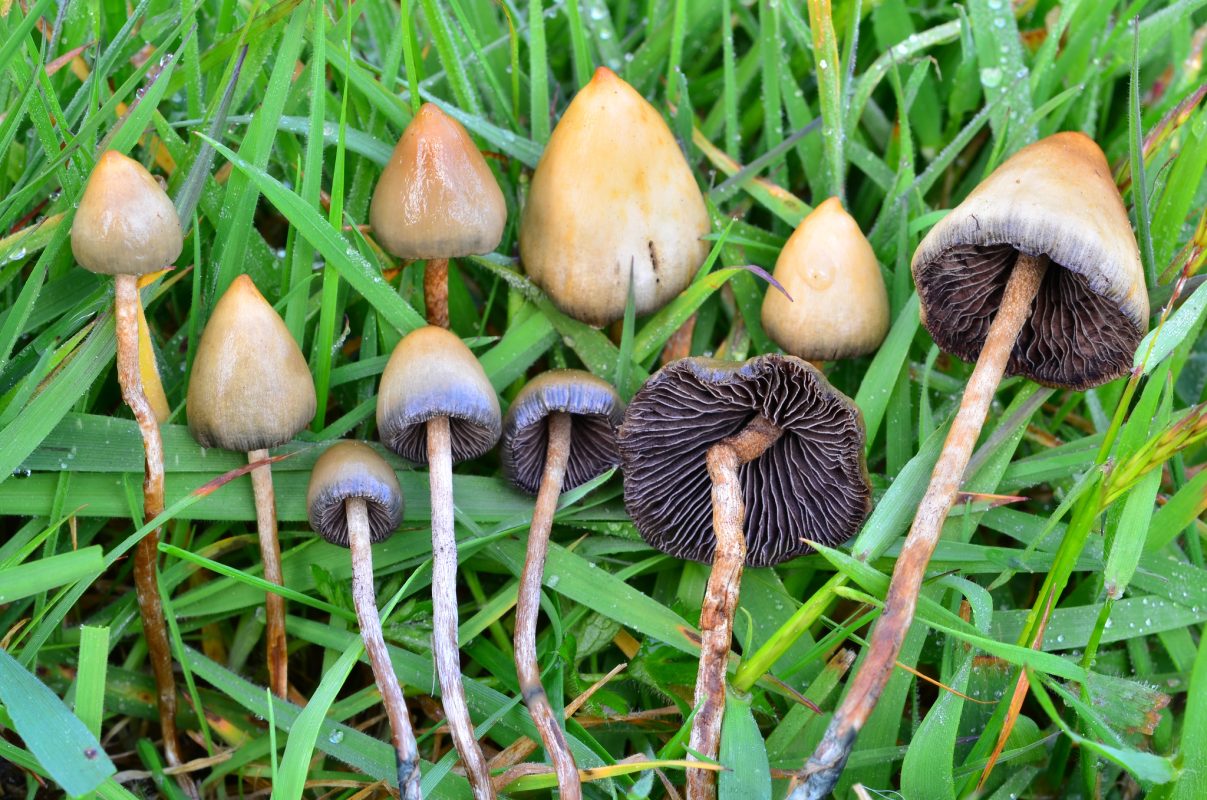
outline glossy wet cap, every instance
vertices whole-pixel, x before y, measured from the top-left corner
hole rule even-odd
[[[533,176],[520,227],[520,255],[525,270],[562,311],[590,324],[605,325],[624,316],[631,270],[637,314],[651,313],[668,303],[688,286],[709,250],[702,237],[710,231],[710,221],[700,190],[679,145],[660,115],[634,88],[603,66],[571,102],[555,128]]]
[[[453,461],[457,462],[477,457],[492,449],[500,437],[501,415],[498,399],[480,364],[466,345],[453,332],[434,326],[425,326],[409,333],[396,346],[384,370],[379,387],[376,418],[381,440],[390,450],[415,463],[427,463],[426,421],[440,416],[449,417]]]
[[[763,355],[742,363],[692,357],[670,363],[650,378],[629,403],[619,435],[626,509],[644,538],[654,548],[676,557],[710,563],[715,549],[711,488],[705,460],[709,448],[740,431],[759,413],[783,429],[780,438],[760,457],[738,468],[746,509],[747,565],[768,567],[812,551],[803,538],[833,546],[855,535],[870,511],[871,491],[864,458],[865,429],[859,409],[804,360],[791,356]]]
[[[170,266],[180,254],[182,247],[182,231],[175,207],[155,178],[139,163],[111,149],[101,156],[89,177],[72,223],[71,244],[76,262],[93,273],[139,275],[154,272]]]
[[[912,270],[920,297],[923,323],[941,348],[971,362],[978,357],[1018,253],[1049,256],[1050,262],[1029,319],[1021,330],[1007,367],[1007,374],[1021,374],[1043,384],[1074,389],[1090,388],[1125,374],[1132,365],[1134,352],[1147,329],[1148,299],[1137,243],[1103,152],[1082,133],[1058,133],[1027,146],[1008,159],[929,232],[913,255]]]
[[[544,372],[526,384],[516,397],[504,419],[501,446],[502,463],[507,476],[520,489],[531,494],[537,494],[545,465],[548,442],[548,416],[555,412],[566,412],[571,418],[571,438],[568,462],[562,488],[568,490],[585,483],[619,464],[620,459],[616,440],[618,427],[623,417],[624,403],[611,384],[583,370],[562,369]]]
[[[341,441],[330,446],[315,462],[308,486],[306,503],[311,527],[330,543],[346,547],[350,545],[345,500],[359,498],[366,502],[372,544],[388,538],[399,525],[403,512],[403,500],[397,476],[386,461],[367,444],[355,441]]]
[[[315,386],[306,361],[280,316],[261,295],[248,275],[239,275],[220,298],[202,334],[189,383],[187,401],[188,426],[195,439],[204,446],[243,452],[276,447],[289,441],[313,419],[316,409]]]
[[[503,194],[487,164],[463,126],[432,103],[424,104],[405,130],[375,188],[370,207],[370,222],[377,241],[392,254],[407,259],[450,258],[492,252],[501,242],[507,211]]]
[[[787,241],[776,262],[774,276],[792,299],[773,287],[768,288],[762,308],[762,323],[768,335],[788,353],[809,360],[827,360],[860,356],[876,351],[889,328],[889,307],[887,293],[876,256],[858,224],[843,208],[838,198],[833,197],[818,205],[800,224]]]

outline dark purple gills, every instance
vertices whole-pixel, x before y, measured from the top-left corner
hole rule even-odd
[[[853,537],[870,511],[871,493],[864,457],[865,431],[861,415],[853,401],[831,386],[823,375],[803,360],[791,356],[765,355],[740,363],[692,357],[671,363],[650,378],[629,404],[619,436],[626,508],[644,538],[654,547],[675,557],[710,563],[716,545],[712,522],[711,482],[705,465],[708,448],[743,429],[759,413],[783,429],[783,435],[760,457],[738,468],[746,507],[747,566],[771,566],[812,551],[805,540],[834,545]]]

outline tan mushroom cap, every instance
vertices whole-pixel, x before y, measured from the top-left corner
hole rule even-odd
[[[859,356],[872,352],[881,344],[889,328],[889,308],[887,292],[876,256],[858,224],[845,210],[836,196],[818,205],[800,224],[787,241],[776,262],[774,275],[792,299],[774,288],[768,288],[762,307],[762,323],[768,335],[788,353],[809,360],[826,360]]]
[[[350,544],[345,501],[354,498],[364,499],[367,507],[371,542],[376,543],[388,538],[399,525],[403,511],[403,499],[397,476],[387,462],[368,444],[357,441],[340,441],[327,448],[314,464],[308,485],[306,503],[311,527],[330,543],[346,547]]]
[[[476,458],[493,448],[501,433],[501,411],[497,396],[482,367],[472,352],[456,335],[445,329],[426,325],[409,333],[396,346],[383,372],[378,393],[376,416],[380,439],[390,450],[415,463],[427,463],[426,421],[438,417],[448,417],[453,462]]]
[[[1147,326],[1148,299],[1138,247],[1125,208],[1101,148],[1078,131],[1051,135],[1018,151],[972,191],[970,195],[927,234],[913,256],[912,271],[920,296],[923,322],[941,348],[971,362],[978,355],[1018,254],[1047,255],[1050,262],[1030,316],[1016,342],[1006,371],[1050,385],[1083,390],[1125,374]]]
[[[182,232],[176,209],[156,179],[139,163],[111,149],[102,155],[90,175],[72,223],[71,246],[76,261],[90,272],[114,275],[140,275],[164,269],[175,261],[182,249]]]
[[[675,138],[660,115],[637,91],[607,68],[600,67],[589,84],[577,94],[557,124],[533,176],[520,227],[520,254],[525,270],[562,311],[590,324],[604,325],[623,317],[632,270],[637,313],[648,313],[661,308],[688,286],[709,250],[702,238],[711,228],[702,194]]]
[[[432,103],[424,104],[403,133],[376,186],[370,206],[370,222],[378,242],[393,255],[409,259],[453,258],[492,252],[501,242],[507,211],[503,194],[487,163],[462,125]]]
[[[242,452],[276,447],[289,441],[311,421],[316,411],[316,389],[306,361],[280,316],[258,291],[246,274],[237,277],[219,300],[201,336],[188,388],[187,416],[190,433],[201,445]]]

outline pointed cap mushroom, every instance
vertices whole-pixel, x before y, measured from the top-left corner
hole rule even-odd
[[[188,426],[195,439],[204,446],[244,452],[276,447],[290,440],[312,420],[316,410],[315,386],[305,359],[279,315],[261,295],[248,275],[239,275],[218,301],[201,337],[188,388],[187,405]]]
[[[787,241],[776,262],[774,275],[789,295],[772,289],[767,292],[762,308],[762,323],[768,335],[790,354],[809,360],[828,360],[866,355],[879,347],[889,328],[889,309],[887,293],[876,256],[858,224],[843,208],[837,196],[822,202],[803,220]]]
[[[575,96],[554,130],[534,174],[520,226],[520,254],[525,270],[562,311],[590,324],[603,325],[623,317],[632,273],[637,313],[657,311],[687,287],[709,250],[702,238],[711,227],[701,192],[676,140],[658,112],[641,95],[609,69],[600,66],[590,83]]]
[[[524,386],[511,405],[503,423],[501,453],[504,470],[514,484],[529,494],[537,494],[545,466],[548,432],[545,421],[551,413],[562,412],[571,416],[571,443],[562,490],[569,490],[586,482],[619,464],[615,432],[623,416],[624,404],[616,390],[607,382],[586,371],[565,369],[542,373]]]
[[[370,210],[370,222],[379,244],[398,257],[410,259],[453,258],[492,252],[501,241],[507,213],[504,196],[488,165],[464,128],[432,103],[424,103],[401,137],[374,190]]]
[[[90,175],[72,224],[71,243],[75,259],[83,267],[94,273],[140,275],[164,269],[178,257],[182,248],[182,232],[176,209],[156,179],[139,163],[111,149],[103,154]]]
[[[926,235],[913,256],[912,269],[921,300],[923,322],[938,346],[966,360],[976,360],[1018,254],[1049,256],[1050,262],[1030,316],[1018,336],[1007,367],[1007,374],[1020,374],[1047,385],[1085,390],[1126,373],[1147,325],[1148,300],[1138,248],[1128,216],[1101,149],[1084,134],[1073,132],[1052,135],[1020,150],[998,168]]]
[[[401,340],[392,353],[381,378],[377,404],[377,423],[381,440],[390,450],[415,463],[427,463],[427,441],[426,422],[435,417],[449,417],[453,461],[458,462],[474,458],[490,450],[500,437],[501,414],[497,396],[478,361],[466,345],[453,333],[433,325],[414,330]]]
[[[711,485],[705,458],[710,447],[742,430],[753,417],[762,414],[784,432],[764,454],[738,468],[746,505],[747,566],[771,566],[812,551],[803,539],[835,545],[855,534],[870,510],[871,491],[863,453],[865,432],[860,409],[806,362],[793,356],[763,355],[742,363],[692,357],[673,362],[652,376],[630,402],[619,435],[626,509],[642,535],[652,547],[676,557],[710,563],[715,547]]]
[[[328,542],[345,547],[349,546],[348,520],[345,501],[352,498],[364,499],[367,507],[371,542],[376,543],[387,539],[399,525],[403,511],[403,500],[397,476],[386,461],[370,445],[355,441],[341,441],[329,447],[316,461],[313,467],[307,493],[306,504],[311,527]]]

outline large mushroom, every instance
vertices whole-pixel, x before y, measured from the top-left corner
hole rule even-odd
[[[73,254],[78,263],[90,272],[114,276],[118,381],[122,395],[139,425],[145,453],[144,516],[148,522],[164,509],[163,447],[156,415],[145,394],[140,370],[138,321],[140,314],[138,276],[168,268],[181,252],[183,239],[177,211],[157,180],[139,163],[113,150],[104,152],[91,173],[75,214],[70,234]],[[159,528],[154,529],[139,542],[135,550],[134,573],[137,600],[157,690],[157,701],[166,756],[172,766],[182,763],[175,725],[176,695],[171,654],[157,581]]]
[[[805,217],[787,241],[776,262],[774,276],[785,291],[767,291],[762,307],[762,323],[768,335],[788,353],[814,362],[860,356],[873,352],[883,341],[889,326],[889,306],[887,292],[876,256],[858,224],[845,210],[837,196],[823,202]]]
[[[724,680],[743,565],[766,567],[811,552],[808,541],[837,545],[856,533],[870,509],[871,491],[863,454],[865,431],[859,408],[806,362],[793,356],[763,355],[741,364],[694,357],[671,363],[652,376],[630,402],[619,434],[626,508],[643,537],[654,547],[673,556],[712,564],[700,618],[701,654],[694,701],[696,712],[689,741],[689,749],[711,759],[717,756],[724,699]],[[701,799],[715,795],[712,772],[695,769],[688,771],[688,798]]]
[[[378,242],[389,252],[403,259],[425,259],[424,290],[428,323],[448,328],[448,259],[492,252],[500,243],[506,220],[506,202],[493,174],[465,129],[433,103],[425,103],[404,131],[374,190],[370,207],[370,222]]]
[[[402,690],[385,645],[374,587],[371,546],[388,538],[398,526],[403,512],[403,500],[397,477],[387,462],[370,447],[362,442],[346,441],[331,445],[314,463],[308,487],[306,501],[310,526],[328,542],[350,549],[353,581],[352,596],[366,652],[389,719],[396,756],[399,786],[404,800],[421,800],[418,750]]]
[[[556,126],[535,171],[520,225],[520,258],[527,273],[564,312],[592,325],[604,325],[623,317],[631,282],[637,314],[650,313],[665,305],[687,287],[709,251],[702,237],[710,231],[710,221],[701,192],[676,140],[659,113],[636,90],[610,70],[600,66],[589,83],[575,96]]]
[[[586,371],[564,369],[543,373],[524,386],[513,402],[503,422],[501,450],[503,466],[512,483],[525,492],[537,495],[518,595],[514,639],[514,655],[521,691],[554,767],[562,800],[581,798],[580,778],[559,720],[542,685],[536,650],[536,624],[550,532],[560,493],[591,480],[620,463],[615,433],[625,406],[613,386]]]
[[[458,637],[457,570],[458,563],[453,513],[452,463],[478,457],[493,448],[501,435],[501,415],[497,396],[477,359],[457,336],[440,327],[426,326],[409,333],[397,344],[384,370],[379,387],[376,416],[380,439],[391,450],[410,461],[428,464],[431,496],[433,624],[433,650],[441,691],[441,698],[453,741],[464,763],[472,791],[478,800],[494,798],[487,762],[475,736],[461,679]]]
[[[304,356],[280,316],[257,290],[249,275],[239,275],[220,298],[200,338],[187,392],[187,418],[190,431],[200,445],[247,453],[250,464],[260,464],[251,470],[264,579],[276,585],[283,586],[269,449],[285,444],[309,424],[316,411],[316,390]],[[288,687],[284,597],[271,592],[266,595],[267,662],[270,686],[277,697],[286,698]]]
[[[1101,149],[1084,134],[1071,132],[1052,135],[1020,150],[998,168],[926,235],[913,256],[912,267],[926,328],[940,348],[976,363],[928,486],[896,563],[883,611],[871,635],[868,654],[804,772],[792,800],[826,797],[837,781],[855,740],[886,684],[913,617],[921,582],[1003,374],[1022,375],[1043,384],[1081,390],[1125,375],[1147,327],[1148,300],[1138,248],[1125,208]]]

